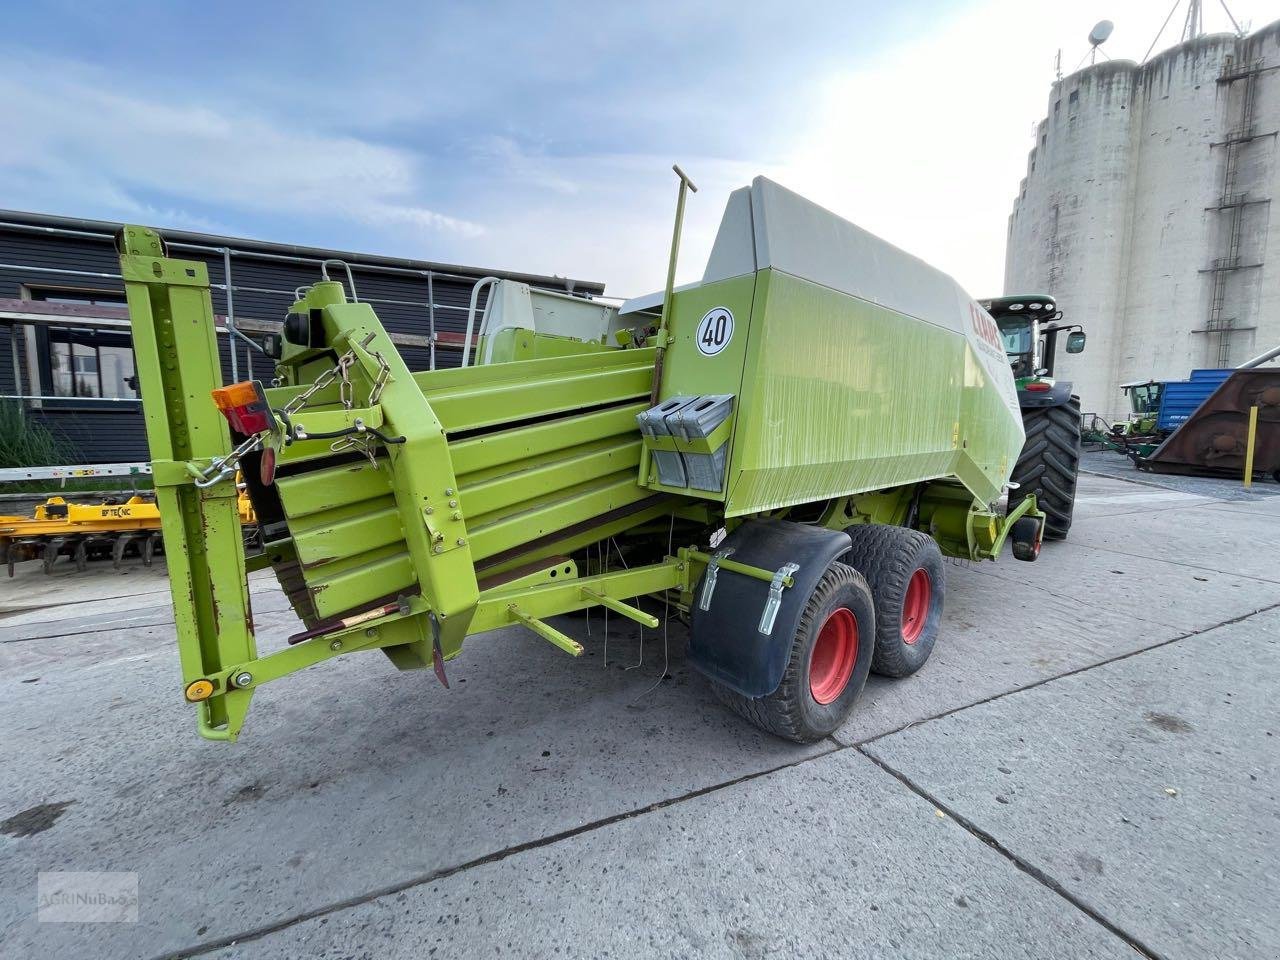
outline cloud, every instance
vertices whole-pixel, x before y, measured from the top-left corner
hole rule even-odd
[[[197,103],[167,102],[157,97],[140,98],[114,90],[91,70],[75,63],[0,61],[0,125],[23,133],[0,141],[0,202],[17,207],[31,207],[30,199],[60,193],[85,208],[74,212],[119,214],[193,206],[220,211],[220,220],[241,214],[339,217],[368,225],[406,225],[425,231],[473,237],[483,233],[482,225],[421,205],[422,184],[417,158],[408,151],[344,135],[327,134],[245,111],[221,111]]]
[[[762,172],[943,269],[976,295],[1000,292],[1007,217],[1046,103],[1058,46],[1068,72],[1086,51],[1085,35],[1095,19],[1114,16],[1111,56],[1142,56],[1171,0],[1081,0],[1074,4],[1035,0],[927,0],[895,5],[825,1],[750,10],[731,2],[603,7],[562,0],[541,11],[516,3],[482,5],[390,3],[372,11],[317,7],[302,37],[296,17],[254,5],[255,30],[244,36],[241,12],[208,19],[198,47],[172,44],[170,34],[189,27],[183,14],[123,0],[122,7],[146,11],[147,28],[100,41],[106,14],[51,30],[37,4],[15,11],[14,35],[41,35],[61,59],[14,52],[0,64],[0,147],[0,205],[208,229],[301,243],[607,281],[612,292],[638,295],[660,287],[664,278],[676,189],[669,165],[677,160],[701,187],[689,203],[678,277],[683,282],[700,276],[728,193]],[[1273,0],[1232,0],[1237,14],[1264,16]]]
[[[700,188],[688,201],[678,276],[681,283],[701,277],[728,191],[745,184],[760,170],[754,161],[739,162],[696,153],[604,152],[552,157],[540,152],[525,155],[514,141],[506,144],[505,162],[519,168],[536,167],[538,176],[507,178],[507,166],[481,168],[455,187],[469,197],[468,214],[491,226],[483,237],[451,240],[450,259],[606,282],[612,295],[637,296],[660,288],[665,278],[678,183],[670,165],[676,157]]]

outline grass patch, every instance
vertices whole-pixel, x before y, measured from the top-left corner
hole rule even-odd
[[[28,417],[20,401],[0,400],[0,468],[14,468],[53,465],[67,462],[73,455],[73,449],[69,443],[53,434],[44,424]]]
[[[20,401],[0,400],[0,468],[18,468],[70,464],[78,458],[76,448],[63,438],[58,436],[40,421],[28,415]],[[110,492],[153,489],[152,478],[148,475],[131,477],[70,478],[65,481],[47,480],[0,484],[0,493],[41,493],[51,495],[74,493]]]

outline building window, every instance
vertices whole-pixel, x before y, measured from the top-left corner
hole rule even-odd
[[[91,290],[28,288],[31,300],[35,301],[60,304],[98,306],[127,306],[127,300],[123,294]]]
[[[49,379],[49,396],[75,398],[138,399],[137,384],[131,340],[128,334],[103,328],[45,327],[40,330],[40,340],[47,351]]]
[[[1078,105],[1079,97],[1079,90],[1074,90],[1070,92],[1068,100],[1069,108],[1074,111]]]
[[[104,326],[41,326],[35,329],[35,347],[43,395],[52,398],[137,400],[138,396],[136,372],[130,334],[127,329]],[[124,295],[103,291],[64,289],[29,289],[31,300],[64,305],[124,307],[126,303]]]

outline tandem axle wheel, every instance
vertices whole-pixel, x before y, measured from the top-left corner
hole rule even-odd
[[[720,554],[732,549],[735,560],[765,569],[792,566],[794,586],[783,593],[772,632],[764,636],[757,621],[767,584],[725,569],[714,571],[714,594],[709,609],[695,603],[690,646],[690,661],[712,680],[717,695],[729,707],[765,731],[803,743],[829,736],[846,721],[871,671],[901,678],[917,671],[928,659],[940,628],[945,588],[941,553],[936,542],[924,533],[906,528],[881,525],[858,526],[842,532],[782,521],[754,521],[743,524],[724,542]]]

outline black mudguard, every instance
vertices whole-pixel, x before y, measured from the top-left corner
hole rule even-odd
[[[1048,391],[1036,392],[1020,389],[1017,393],[1019,404],[1022,409],[1034,409],[1054,407],[1064,405],[1071,400],[1073,387],[1073,383],[1069,381],[1056,381]]]
[[[770,590],[770,583],[720,568],[708,610],[701,609],[706,574],[701,578],[693,595],[689,660],[701,673],[749,698],[770,696],[781,683],[802,612],[814,589],[833,561],[844,555],[851,547],[850,537],[841,531],[777,520],[744,522],[727,537],[716,552],[732,548],[730,559],[774,572],[790,562],[800,566],[792,575],[794,586],[782,589],[782,602],[771,632],[765,636],[758,629]]]

